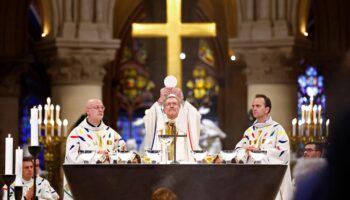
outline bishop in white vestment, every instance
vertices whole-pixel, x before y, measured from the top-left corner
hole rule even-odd
[[[161,146],[158,135],[162,135],[167,134],[167,123],[172,122],[175,124],[176,130],[176,134],[184,136],[186,137],[176,137],[176,157],[178,161],[189,162],[193,162],[194,160],[191,151],[200,149],[199,145],[200,127],[200,120],[201,116],[197,109],[188,102],[187,101],[183,102],[183,95],[181,89],[173,87],[165,87],[161,89],[161,94],[158,102],[155,102],[150,109],[146,110],[145,115],[143,119],[145,124],[146,133],[145,138],[145,149],[156,150],[161,150]]]

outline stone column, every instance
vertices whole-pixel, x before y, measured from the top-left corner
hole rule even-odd
[[[14,140],[14,148],[17,148],[19,141],[19,107],[20,85],[19,82],[21,73],[27,68],[22,64],[18,65],[19,64],[3,64],[0,68],[0,110],[1,114],[0,115],[0,145],[4,151],[5,145],[5,137],[10,133]],[[3,163],[4,160],[4,153],[1,153],[0,158]],[[1,164],[1,167],[5,164]]]
[[[289,2],[285,0],[276,0],[272,1],[266,0],[257,1],[247,0],[240,0],[238,6],[239,21],[238,38],[229,38],[229,48],[236,52],[236,55],[240,62],[246,65],[245,71],[247,80],[247,99],[248,111],[251,107],[252,101],[256,94],[265,94],[271,98],[272,104],[272,109],[271,114],[274,119],[283,125],[287,132],[291,130],[291,120],[297,116],[297,81],[296,77],[298,64],[298,60],[303,56],[306,56],[312,44],[304,38],[299,38],[297,33],[291,30],[297,30],[298,26],[294,18],[289,16],[296,16],[298,11],[297,1]]]
[[[119,48],[119,40],[111,40],[103,42],[102,41],[98,42],[70,40],[61,39],[57,38],[56,40],[49,41],[42,43],[40,47],[42,50],[55,49],[55,51],[45,51],[47,52],[42,51],[42,57],[47,57],[50,65],[49,73],[51,77],[52,91],[52,100],[54,104],[58,104],[62,107],[61,114],[62,118],[67,118],[69,123],[69,128],[73,125],[85,111],[84,110],[87,99],[96,98],[102,99],[102,94],[103,80],[106,73],[104,66],[113,60],[117,49]]]
[[[235,48],[241,58],[246,65],[245,73],[247,78],[247,84],[248,88],[247,95],[248,95],[247,102],[247,110],[251,109],[252,102],[256,94],[265,94],[271,98],[272,106],[271,115],[273,119],[281,124],[285,128],[287,132],[291,132],[291,120],[297,116],[297,95],[296,62],[298,58],[294,54],[294,45],[288,45],[277,42],[269,42],[257,44],[247,44],[249,43],[235,41],[230,45],[235,45]]]
[[[276,49],[258,49],[250,51],[246,51],[243,55],[247,66],[246,72],[248,89],[248,95],[247,110],[250,110],[252,102],[256,94],[265,94],[271,99],[272,103],[271,115],[273,119],[280,123],[287,131],[291,131],[291,120],[296,117],[297,105],[297,85],[295,73],[293,71],[293,66],[289,65],[292,52],[291,53],[292,48],[278,48]]]

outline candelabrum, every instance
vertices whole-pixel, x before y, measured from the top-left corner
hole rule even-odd
[[[329,119],[326,120],[326,123],[324,123],[322,113],[324,110],[321,104],[317,105],[314,100],[314,96],[310,96],[308,105],[302,105],[300,114],[301,114],[299,119],[295,118],[292,121],[292,132],[290,135],[291,148],[293,152],[299,151],[299,147],[303,148],[306,143],[311,142],[319,143],[326,147],[328,145],[329,127]]]
[[[315,124],[317,123],[311,124],[312,123],[305,124],[301,124],[299,123],[298,131],[295,131],[295,123],[293,123],[293,133],[289,134],[291,150],[293,152],[297,152],[301,150],[303,150],[303,148],[307,143],[312,142],[318,143],[322,145],[325,149],[328,145],[328,128],[329,122],[327,119],[327,124],[326,128],[327,130],[325,134],[323,133],[322,128],[322,124]]]
[[[61,166],[64,161],[65,147],[66,142],[68,121],[65,118],[62,123],[59,115],[60,111],[60,106],[58,105],[54,106],[51,102],[50,98],[47,98],[47,103],[42,108],[39,104],[38,109],[39,116],[38,121],[39,136],[42,136],[38,139],[44,148],[44,155],[45,167],[48,173],[48,177],[47,178],[51,184],[60,195],[63,182],[63,173],[61,169]]]

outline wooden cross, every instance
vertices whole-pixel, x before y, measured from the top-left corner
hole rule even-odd
[[[167,37],[167,75],[173,75],[177,78],[178,82],[178,87],[182,89],[182,67],[180,58],[181,48],[181,37],[195,37],[199,36],[202,37],[209,36],[213,37],[216,36],[216,23],[181,23],[181,0],[167,0],[166,10],[167,10],[167,23],[132,23],[132,36],[137,37]]]

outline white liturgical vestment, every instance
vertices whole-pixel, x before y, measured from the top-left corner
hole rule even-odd
[[[180,110],[178,116],[175,121],[175,125],[177,130],[177,135],[185,135],[185,137],[177,137],[176,141],[176,157],[177,161],[191,162],[195,161],[190,151],[200,149],[199,145],[200,127],[200,120],[201,116],[197,109],[188,102],[186,100],[185,103],[181,105]],[[156,150],[161,150],[161,144],[159,140],[158,135],[165,134],[166,123],[169,121],[158,102],[156,102],[145,112],[144,121],[146,131],[145,140],[145,149]]]
[[[59,199],[59,195],[57,193],[51,186],[49,182],[45,179],[39,176],[37,176],[36,183],[37,187],[36,188],[36,196],[37,196],[39,200],[57,200]],[[22,198],[23,200],[25,196],[30,188],[33,187],[34,181],[32,178],[28,181],[22,179],[23,188],[22,189]],[[14,190],[14,186],[11,186],[10,197],[11,200],[15,200]],[[3,200],[6,200],[7,198],[7,191],[6,186],[3,187],[4,191]]]
[[[292,199],[293,194],[291,175],[289,163],[290,159],[290,147],[288,135],[280,124],[274,121],[269,117],[265,122],[261,123],[255,121],[253,125],[246,130],[240,142],[236,146],[237,156],[238,160],[242,160],[246,163],[255,163],[253,156],[249,156],[246,152],[245,147],[253,146],[261,150],[266,151],[266,156],[262,160],[261,164],[284,164],[288,166],[287,170],[285,174],[279,191],[276,197],[276,200],[288,200]]]
[[[119,148],[123,148],[125,146],[125,142],[124,142],[119,134],[111,128],[102,122],[98,127],[93,126],[87,122],[87,119],[84,119],[78,126],[73,129],[67,138],[66,149],[65,164],[80,164],[88,162],[88,163],[93,164],[97,162],[105,162],[104,155],[95,153],[93,157],[88,160],[84,160],[84,152],[92,150],[98,151],[99,150],[106,150],[109,152],[115,151]],[[63,183],[64,191],[64,200],[73,199],[67,182],[64,177],[64,185]]]

